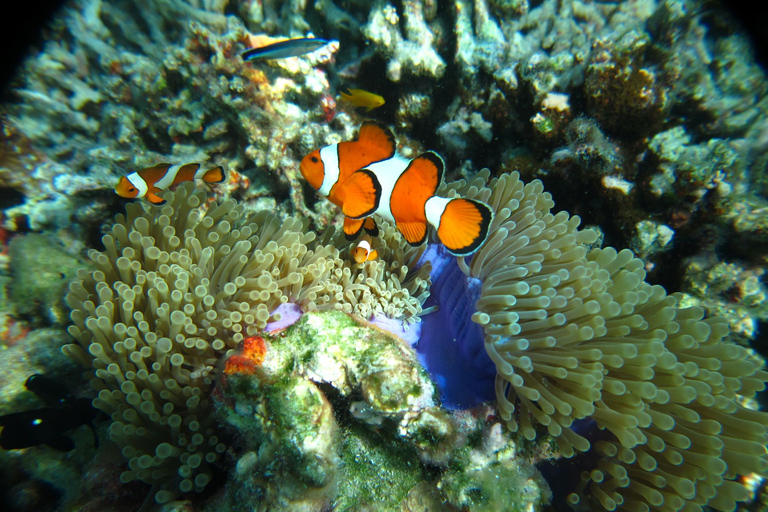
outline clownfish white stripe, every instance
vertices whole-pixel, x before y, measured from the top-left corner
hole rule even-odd
[[[195,170],[195,178],[198,178],[197,173],[200,169],[200,164],[186,164],[184,165],[171,165],[166,172],[166,173],[160,180],[156,182],[155,186],[163,190],[168,189],[175,181],[180,170],[188,165],[190,166],[194,166]]]
[[[382,193],[376,214],[393,223],[395,220],[391,210],[391,197],[395,184],[404,171],[407,167],[410,161],[402,157],[396,155],[390,159],[369,165],[367,169],[374,173],[381,187]]]
[[[439,196],[433,196],[426,201],[425,206],[425,212],[427,220],[435,229],[439,229],[440,225],[440,221],[447,205],[452,199]]]
[[[126,179],[136,188],[138,192],[135,197],[143,197],[147,194],[148,190],[148,186],[144,179],[136,171],[126,176]]]
[[[337,183],[339,176],[339,167],[338,144],[333,144],[333,145],[325,147],[320,150],[320,156],[324,166],[325,172],[323,179],[322,185],[319,190],[319,193],[325,196],[329,195],[332,187]]]

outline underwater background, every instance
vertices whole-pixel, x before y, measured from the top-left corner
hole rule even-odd
[[[711,0],[397,0],[73,0],[51,8],[45,1],[5,31],[0,126],[0,448],[0,502],[4,511],[363,511],[768,510],[765,397],[768,307],[768,106],[764,36],[744,30],[762,20]],[[447,165],[439,196],[469,198],[489,205],[494,214],[486,242],[469,258],[451,256],[430,227],[427,244],[410,246],[395,225],[382,220],[371,244],[378,254],[360,262],[354,256],[360,240],[342,236],[343,214],[302,177],[300,161],[317,149],[356,138],[366,120],[393,130],[398,154],[408,159],[435,150]],[[187,181],[161,193],[162,206],[116,194],[119,178],[164,163],[224,169],[224,182]],[[243,52],[289,39],[290,55],[255,56]]]

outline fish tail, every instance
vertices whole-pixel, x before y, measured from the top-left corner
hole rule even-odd
[[[493,217],[493,211],[487,204],[475,200],[463,198],[456,198],[451,200],[446,204],[441,216],[437,233],[440,240],[450,253],[456,256],[466,256],[477,250],[486,240]]]
[[[219,166],[206,171],[202,178],[205,182],[210,183],[220,183],[226,180],[227,176],[225,171],[222,166]]]

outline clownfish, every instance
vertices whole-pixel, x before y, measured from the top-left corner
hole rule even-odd
[[[371,243],[371,239],[369,235],[365,235],[358,243],[358,244],[351,249],[351,255],[355,262],[359,264],[377,259],[378,255],[378,251],[372,248]]]
[[[220,183],[226,179],[226,173],[221,165],[203,172],[199,164],[172,165],[168,163],[163,163],[131,173],[126,176],[121,177],[115,189],[116,193],[121,197],[130,198],[145,197],[154,204],[159,205],[166,203],[157,193],[183,182],[200,179],[208,183]]]
[[[366,107],[366,112],[368,112],[375,108],[379,107],[385,104],[385,100],[382,96],[360,89],[348,89],[348,93],[340,92],[340,98],[345,101],[350,103],[357,107]]]
[[[420,245],[426,240],[428,223],[436,229],[439,240],[452,255],[461,256],[471,254],[481,246],[487,237],[493,214],[489,206],[479,201],[463,198],[445,198],[435,194],[443,179],[445,164],[437,153],[429,151],[411,160],[397,156],[394,135],[386,126],[370,121],[362,125],[356,140],[338,143],[314,151],[301,160],[300,171],[309,184],[323,196],[341,208],[345,216],[344,231],[348,238],[354,239],[365,226],[367,232],[371,226],[368,218],[374,214],[394,223],[409,244]]]

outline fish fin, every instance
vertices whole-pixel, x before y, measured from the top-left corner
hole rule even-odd
[[[343,229],[345,236],[348,240],[353,240],[357,238],[360,232],[363,227],[365,219],[353,219],[346,217],[344,219]]]
[[[373,237],[378,237],[379,233],[378,227],[373,217],[368,217],[364,219],[363,228],[367,234]]]
[[[390,199],[390,210],[395,221],[397,227],[404,235],[409,243],[414,244],[422,243],[426,236],[426,228],[427,220],[425,206],[428,199],[434,195],[443,178],[444,168],[444,163],[439,154],[429,151],[413,159],[408,165],[397,180],[393,188]],[[404,229],[408,229],[409,235],[405,233]]]
[[[202,178],[204,182],[211,183],[220,183],[226,180],[226,173],[222,166],[218,166],[205,172]]]
[[[368,254],[367,260],[365,261],[373,261],[377,259],[378,257],[378,251],[374,249],[372,249]]]
[[[62,451],[71,451],[75,446],[74,442],[68,437],[62,435],[48,440],[43,443],[57,450]]]
[[[426,240],[427,232],[427,224],[426,220],[422,222],[416,221],[409,221],[397,223],[397,227],[409,244],[413,246],[421,245]]]
[[[395,137],[389,128],[379,122],[367,121],[362,124],[356,140],[339,143],[337,148],[339,165],[339,182],[342,183],[353,173],[368,166],[373,163],[382,161],[394,157],[396,150]]]
[[[346,101],[351,102],[353,101],[353,95],[351,94],[351,90],[347,90],[350,92],[339,91],[340,98]]]
[[[162,205],[166,203],[166,201],[156,194],[160,189],[154,188],[147,192],[145,197],[152,203],[156,205]]]
[[[396,143],[394,135],[388,127],[381,123],[374,121],[366,121],[361,126],[358,136],[358,140],[363,146],[370,147],[374,147],[380,150],[382,158],[376,161],[384,160],[393,157],[396,151]]]
[[[381,196],[382,190],[377,178],[373,172],[367,169],[362,169],[352,174],[344,183],[339,195],[342,199],[342,211],[345,216],[355,219],[359,219],[370,216],[377,210]]]
[[[490,207],[484,203],[470,199],[456,198],[447,203],[441,216],[437,233],[440,240],[450,253],[456,256],[465,256],[471,254],[481,246],[487,238],[490,225],[493,218],[493,213]]]

